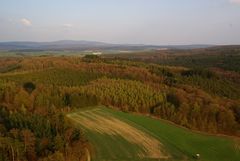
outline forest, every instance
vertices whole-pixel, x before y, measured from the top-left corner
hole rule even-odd
[[[90,147],[89,142],[84,135],[83,131],[74,127],[71,122],[66,118],[66,114],[77,109],[98,105],[104,105],[110,108],[123,111],[127,113],[136,113],[144,115],[149,115],[158,118],[170,121],[180,126],[193,130],[214,134],[222,134],[240,137],[240,86],[238,76],[239,65],[232,63],[232,67],[219,65],[209,67],[205,66],[188,66],[180,63],[176,63],[169,65],[154,62],[143,59],[132,59],[130,56],[126,58],[117,58],[116,55],[107,56],[87,56],[83,57],[69,56],[4,57],[0,58],[0,154],[1,152],[0,161],[83,161],[87,154],[86,149]]]

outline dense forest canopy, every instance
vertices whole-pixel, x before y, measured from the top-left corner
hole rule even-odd
[[[150,115],[170,121],[190,129],[217,134],[225,134],[229,135],[240,136],[240,87],[237,77],[226,76],[226,68],[222,67],[223,71],[213,70],[205,67],[171,66],[162,65],[143,60],[137,61],[109,57],[87,56],[83,58],[70,56],[45,56],[43,57],[30,57],[0,58],[0,150],[2,154],[0,160],[6,161],[10,160],[31,161],[38,160],[42,161],[57,160],[68,160],[75,161],[86,158],[86,148],[90,146],[81,130],[74,128],[71,123],[65,116],[65,114],[76,109],[101,104],[127,112],[132,112]]]

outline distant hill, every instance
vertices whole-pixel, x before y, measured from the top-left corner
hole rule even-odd
[[[162,45],[164,46],[158,45],[154,45],[134,44],[113,44],[101,42],[93,41],[88,41],[80,40],[82,41],[64,40],[60,40],[62,41],[46,42],[30,42],[26,41],[12,42],[0,42],[0,50],[29,50],[77,50],[81,51],[88,50],[151,50],[172,49],[190,49],[201,48],[205,48],[213,46],[214,45]]]

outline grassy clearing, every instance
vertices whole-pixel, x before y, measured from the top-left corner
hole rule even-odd
[[[149,161],[158,160],[196,160],[192,157],[198,152],[201,156],[200,161],[240,161],[240,156],[239,141],[224,137],[211,136],[195,133],[185,129],[174,126],[163,121],[143,116],[135,115],[114,110],[103,107],[97,107],[92,109],[87,109],[74,113],[68,115],[75,123],[86,131],[86,134],[95,148],[95,156],[94,160],[99,161],[105,160],[108,161],[125,161],[132,160],[130,161],[139,160]]]
[[[148,158],[157,159],[165,159],[169,157],[164,151],[161,143],[157,139],[146,133],[125,122],[115,118],[111,115],[105,112],[100,109],[93,109],[88,111],[82,111],[68,115],[72,119],[86,130],[88,135],[93,143],[96,145],[101,145],[101,147],[96,151],[97,155],[97,160],[116,159],[122,158],[124,160],[130,160],[139,158],[140,159]],[[116,151],[112,150],[116,148]]]

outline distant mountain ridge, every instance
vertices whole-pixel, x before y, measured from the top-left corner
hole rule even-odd
[[[87,50],[144,50],[151,49],[156,50],[164,48],[171,49],[188,49],[201,48],[205,48],[215,46],[213,45],[154,45],[134,44],[114,44],[101,42],[93,41],[88,41],[82,40],[78,41],[70,40],[59,40],[61,41],[45,42],[40,42],[22,41],[4,42],[0,42],[0,50],[82,50],[80,51]]]

